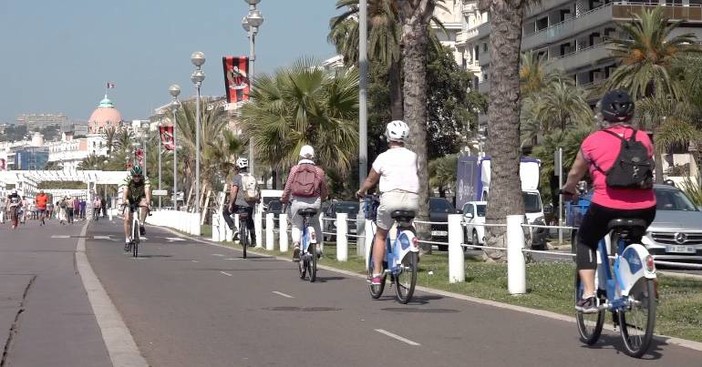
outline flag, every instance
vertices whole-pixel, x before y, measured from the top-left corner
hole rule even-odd
[[[106,85],[106,89],[113,89],[115,88],[115,84],[112,82],[107,82]]]
[[[249,100],[250,82],[248,75],[249,67],[249,58],[245,56],[239,57],[226,56],[222,58],[225,84],[225,89],[228,103],[237,104],[239,105],[244,102]]]
[[[159,130],[161,138],[162,145],[163,145],[165,149],[170,151],[174,149],[173,128],[175,128],[171,125],[169,126],[159,126]]]

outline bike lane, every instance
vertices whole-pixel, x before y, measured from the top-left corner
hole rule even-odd
[[[414,303],[402,305],[395,302],[392,289],[386,288],[385,295],[378,301],[370,300],[364,279],[320,268],[318,282],[313,284],[298,279],[296,265],[290,261],[250,254],[250,259],[242,260],[240,251],[183,239],[167,230],[149,227],[137,260],[123,253],[121,222],[100,222],[89,229],[86,245],[91,264],[131,332],[142,354],[152,366],[184,366],[341,365],[398,364],[412,366],[440,365],[517,366],[536,364],[547,366],[580,366],[591,363],[624,366],[698,366],[702,352],[656,340],[650,354],[640,361],[623,355],[619,334],[605,331],[601,341],[594,347],[586,347],[578,339],[575,324],[566,317],[556,319],[542,316],[539,312],[523,312],[434,293],[418,292]]]

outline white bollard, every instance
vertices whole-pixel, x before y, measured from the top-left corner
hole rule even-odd
[[[215,212],[212,217],[211,222],[212,229],[211,232],[211,240],[214,242],[219,242],[219,238],[220,238],[219,234],[219,230],[220,224],[219,217],[217,212]]]
[[[108,215],[109,221],[112,221],[113,219],[113,208],[109,208],[111,209],[108,209]],[[59,209],[60,211],[60,208]]]
[[[448,214],[448,230],[449,270],[449,283],[465,282],[465,264],[464,253],[462,245],[463,239],[463,228],[461,223],[462,215],[458,214]]]
[[[274,213],[267,213],[266,216],[266,250],[271,251],[275,250],[274,249],[274,234],[273,230],[274,228]]]
[[[279,217],[279,248],[281,252],[287,252],[289,247],[288,240],[288,235],[287,230],[288,226],[287,221],[287,215],[281,214]]]
[[[254,232],[256,236],[256,242],[255,246],[258,247],[262,247],[263,243],[262,234],[262,217],[261,213],[255,212],[254,215]]]
[[[358,216],[354,219],[356,219],[357,228],[356,249],[356,255],[360,257],[361,256],[365,256],[366,243],[365,240],[365,231],[369,229],[365,225],[366,221],[362,210],[360,210]]]
[[[204,214],[202,213],[193,213],[193,222],[192,229],[193,233],[192,234],[196,236],[200,236],[201,234],[201,230],[200,221],[201,217],[200,216]]]
[[[368,219],[365,219],[364,228],[364,239],[365,243],[364,256],[364,264],[368,263],[373,246],[374,238],[374,232],[372,226],[372,221]]]
[[[348,230],[348,223],[347,221],[348,217],[348,213],[336,213],[336,240],[337,260],[344,262],[348,260],[348,240],[347,236]]]
[[[507,215],[507,242],[508,290],[510,294],[522,294],[526,293],[526,264],[525,257],[522,251],[524,247],[524,232],[522,226],[524,219],[524,215]]]

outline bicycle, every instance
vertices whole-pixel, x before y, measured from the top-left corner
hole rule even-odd
[[[317,268],[317,263],[319,255],[317,251],[317,235],[312,227],[309,223],[310,218],[317,214],[317,209],[313,208],[304,208],[298,210],[298,214],[302,216],[303,220],[300,243],[300,260],[298,264],[300,279],[305,279],[309,274],[309,282],[316,282]]]
[[[246,207],[236,207],[236,213],[239,217],[238,224],[238,236],[240,244],[242,245],[243,257],[245,260],[247,257],[247,248],[251,245],[250,240],[250,235],[249,230],[247,225],[249,214]],[[233,216],[234,214],[229,215]]]
[[[140,228],[141,224],[139,218],[138,208],[140,207],[149,208],[146,206],[141,206],[137,204],[122,204],[122,208],[128,206],[132,217],[130,232],[130,241],[125,244],[124,251],[129,252],[131,251],[134,258],[138,257],[139,248],[140,240]]]
[[[378,299],[383,293],[387,276],[389,273],[391,284],[395,285],[396,300],[405,305],[412,299],[417,280],[419,253],[418,237],[412,223],[416,212],[405,210],[396,210],[391,213],[391,217],[396,223],[396,239],[391,243],[389,232],[386,241],[385,258],[383,262],[383,273],[380,285],[369,284],[369,291],[373,299]],[[378,196],[369,195],[364,198],[364,210],[366,219],[371,220],[371,229],[375,238],[375,230],[373,226],[377,218],[377,211],[379,200]],[[373,263],[372,250],[373,244],[366,246],[367,269],[369,282],[373,275]]]
[[[600,337],[604,323],[605,311],[611,312],[615,327],[619,327],[626,354],[637,359],[647,352],[652,340],[657,306],[655,283],[657,277],[654,260],[645,247],[638,243],[631,243],[631,237],[638,237],[646,231],[647,225],[645,221],[640,219],[620,219],[612,219],[608,224],[610,234],[598,242],[598,266],[596,272],[597,291],[596,296],[599,300],[600,306],[597,312],[589,314],[577,310],[576,317],[578,330],[581,340],[588,345],[594,345]],[[577,270],[575,276],[575,302],[583,297],[583,288]],[[613,257],[608,256],[614,250]]]
[[[10,204],[9,211],[11,220],[12,228],[15,229],[17,228],[19,224],[20,212],[20,207],[17,205]]]

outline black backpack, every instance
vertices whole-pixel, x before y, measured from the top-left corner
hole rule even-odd
[[[633,129],[633,133],[628,140],[611,131],[604,129],[602,131],[618,138],[621,142],[620,151],[612,167],[606,172],[595,164],[596,169],[602,172],[606,175],[606,183],[608,187],[617,188],[644,189],[651,189],[653,186],[653,177],[654,163],[653,159],[649,157],[648,150],[641,142],[636,140],[637,129]]]

